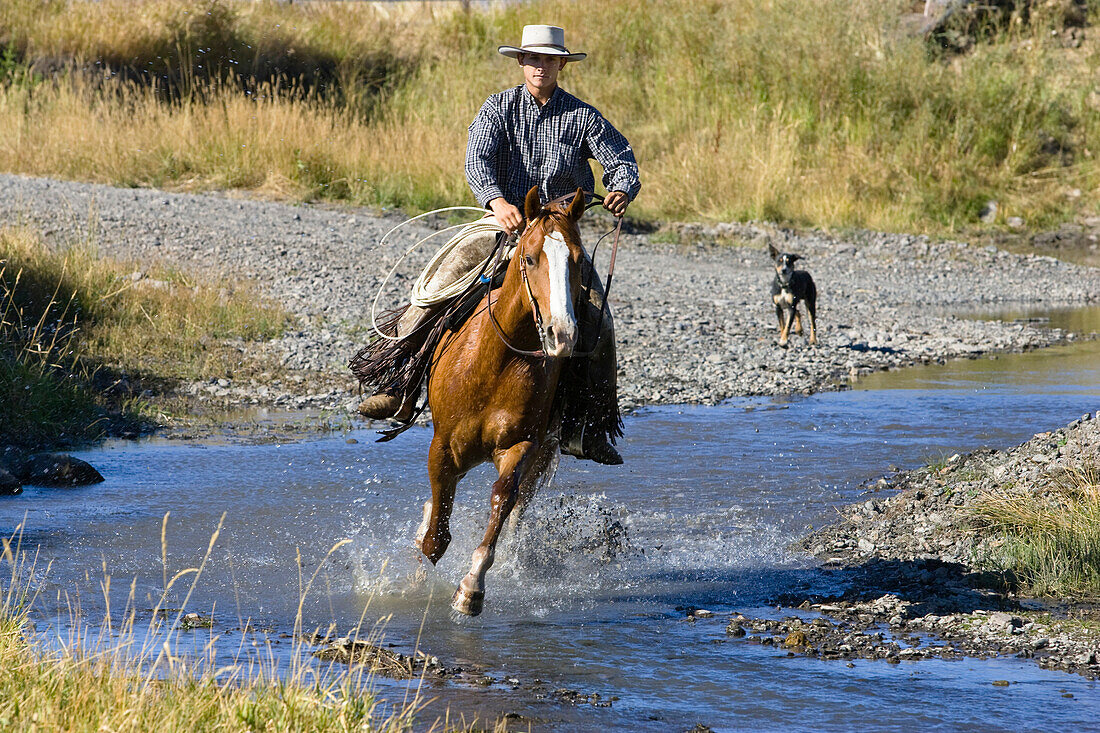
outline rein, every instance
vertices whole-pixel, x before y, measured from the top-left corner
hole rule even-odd
[[[599,342],[604,318],[607,310],[623,218],[619,216],[616,226],[601,236],[594,247],[591,255],[592,265],[585,288],[586,299],[590,297],[592,282],[595,272],[595,254],[601,242],[613,232],[615,233],[600,313],[600,317],[597,323],[596,340],[591,350],[584,352],[573,351],[571,357],[586,357],[594,354]],[[518,354],[543,359],[547,357],[545,350],[524,350],[513,345],[506,336],[492,312],[493,299],[491,287],[488,294],[487,307],[489,319],[502,343],[510,350]],[[532,311],[537,332],[541,342],[544,325],[538,303],[532,291],[524,259],[521,257],[519,264],[521,275]],[[590,194],[594,199],[585,206],[585,211],[602,203],[603,197],[596,194]],[[546,206],[571,200],[577,194],[568,194],[549,202]],[[502,243],[498,242],[496,249],[495,262],[491,272],[495,270],[500,261],[500,253],[503,249]],[[525,230],[531,226],[534,222],[529,222]],[[520,254],[517,247],[516,255]]]
[[[502,343],[510,350],[521,355],[545,359],[547,355],[543,349],[533,351],[521,349],[512,345],[504,333],[492,311],[493,299],[493,291],[491,287],[487,295],[487,308],[489,319]],[[531,306],[537,331],[540,335],[540,342],[543,328],[543,322],[538,304],[531,288],[523,256],[519,259],[519,265],[528,300]],[[503,248],[498,243],[497,252],[497,262],[500,262],[500,253]],[[521,256],[517,245],[516,256]]]

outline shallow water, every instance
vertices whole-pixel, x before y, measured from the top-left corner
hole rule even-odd
[[[739,400],[717,407],[647,409],[627,420],[623,467],[608,468],[564,458],[554,479],[535,502],[520,540],[505,540],[489,578],[485,613],[477,619],[452,622],[447,604],[483,529],[490,475],[475,471],[459,486],[451,549],[422,586],[411,582],[418,563],[410,542],[428,493],[424,457],[430,431],[416,428],[390,444],[374,444],[371,430],[293,444],[252,446],[158,441],[122,442],[78,454],[99,468],[107,482],[74,491],[28,487],[23,495],[0,500],[0,528],[25,522],[24,546],[41,545],[41,559],[53,563],[39,613],[43,620],[76,597],[89,620],[103,612],[103,573],[112,576],[113,606],[118,609],[135,577],[139,609],[154,605],[162,587],[161,520],[167,511],[168,574],[198,563],[223,512],[226,521],[188,608],[215,612],[215,632],[239,626],[239,617],[272,631],[274,654],[288,654],[278,634],[291,631],[299,600],[298,551],[307,577],[337,541],[351,539],[324,566],[303,608],[305,627],[336,625],[345,633],[364,613],[368,626],[386,616],[385,637],[399,652],[412,652],[423,621],[420,648],[448,663],[479,665],[497,681],[487,687],[426,681],[424,691],[469,714],[524,714],[538,730],[684,730],[699,722],[718,730],[756,729],[1001,730],[1095,729],[1100,718],[1100,685],[1013,659],[846,664],[789,656],[772,648],[725,638],[725,615],[732,610],[761,615],[773,595],[829,582],[804,558],[789,556],[784,548],[810,526],[822,524],[892,466],[902,470],[981,446],[1007,447],[1100,407],[1100,342],[872,375],[851,391],[794,398]],[[608,709],[560,702],[552,693],[561,687],[616,699]],[[685,606],[713,609],[719,616],[692,624],[683,621]],[[406,684],[380,679],[378,689],[398,696]]]

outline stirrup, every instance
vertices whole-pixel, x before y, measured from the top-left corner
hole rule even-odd
[[[604,435],[600,434],[597,436],[582,429],[579,435],[573,435],[568,442],[562,441],[560,445],[560,452],[585,460],[590,460],[605,465],[620,465],[624,462],[621,456]]]

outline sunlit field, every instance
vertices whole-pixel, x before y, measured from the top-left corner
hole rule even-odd
[[[641,166],[644,185],[634,215],[676,219],[766,219],[805,224],[924,231],[952,230],[973,223],[985,201],[998,200],[999,221],[1018,215],[1034,226],[1047,225],[1095,208],[1100,180],[1091,143],[1100,131],[1100,102],[1090,84],[1100,65],[1096,41],[1066,49],[1047,29],[1052,20],[1036,15],[962,56],[936,52],[922,39],[904,31],[900,17],[910,6],[891,2],[805,3],[789,0],[520,3],[461,13],[446,5],[407,7],[403,13],[384,13],[372,4],[162,0],[146,3],[13,0],[0,9],[0,47],[5,48],[0,96],[0,169],[125,185],[181,189],[242,188],[285,199],[325,199],[416,210],[471,201],[461,170],[467,127],[485,96],[521,80],[514,62],[495,53],[499,43],[515,42],[525,22],[557,22],[569,28],[569,43],[590,56],[563,71],[562,86],[599,107],[631,139]]]

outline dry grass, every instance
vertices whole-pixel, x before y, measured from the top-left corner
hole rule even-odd
[[[1030,491],[1004,490],[985,498],[976,508],[976,518],[983,531],[995,533],[1003,538],[995,560],[1001,568],[1013,574],[1030,592],[1041,595],[1100,595],[1100,469],[1090,463],[1067,473],[1039,497]]]
[[[70,58],[123,70],[136,85],[79,75],[60,82],[9,84],[0,94],[0,127],[13,132],[0,141],[0,169],[122,184],[193,188],[246,188],[290,198],[330,198],[364,204],[422,209],[470,201],[461,168],[467,126],[486,95],[519,81],[518,68],[495,53],[496,44],[518,38],[522,24],[538,19],[568,26],[572,44],[591,53],[589,59],[563,71],[563,86],[595,104],[632,139],[644,176],[635,215],[667,218],[768,219],[825,225],[942,232],[968,225],[990,198],[999,201],[1001,218],[1017,215],[1040,227],[1100,206],[1100,170],[1089,141],[1100,138],[1100,108],[1087,82],[1100,68],[1100,45],[1064,50],[1041,23],[1015,31],[962,57],[944,61],[898,27],[903,2],[809,3],[794,0],[567,2],[512,4],[466,15],[422,12],[386,18],[367,4],[160,0],[135,13],[126,1],[53,0],[50,13],[30,13],[39,0],[13,0],[0,23],[20,59]],[[163,91],[132,70],[164,62],[192,93],[166,102]],[[322,79],[303,69],[333,69]],[[291,57],[313,59],[298,67]]]
[[[271,657],[214,667],[216,636],[212,638],[199,659],[175,654],[183,612],[160,613],[164,600],[177,584],[188,599],[203,575],[210,549],[198,567],[184,569],[165,580],[164,595],[152,613],[148,628],[138,628],[133,605],[123,610],[120,622],[107,619],[99,630],[85,625],[78,617],[66,639],[33,632],[28,619],[49,568],[38,567],[36,556],[21,549],[19,527],[11,537],[1,539],[0,567],[7,567],[6,579],[0,576],[0,686],[0,725],[4,730],[81,731],[112,730],[182,732],[201,730],[249,731],[278,730],[342,731],[411,731],[423,702],[418,696],[390,707],[370,692],[370,672],[364,665],[352,666],[342,674],[326,673],[321,665],[308,664],[308,655],[296,647],[289,668],[280,670]],[[302,599],[310,593],[315,578],[299,568]],[[421,721],[416,729],[430,729]],[[444,729],[439,723],[430,730]]]
[[[56,252],[27,230],[4,229],[0,231],[0,442],[30,446],[62,440],[77,441],[98,438],[113,421],[126,425],[140,420],[146,406],[139,396],[143,379],[155,385],[168,380],[242,376],[263,365],[241,358],[248,344],[277,336],[289,321],[286,313],[258,298],[253,290],[226,280],[198,280],[171,269],[141,267],[98,257],[90,240]]]

